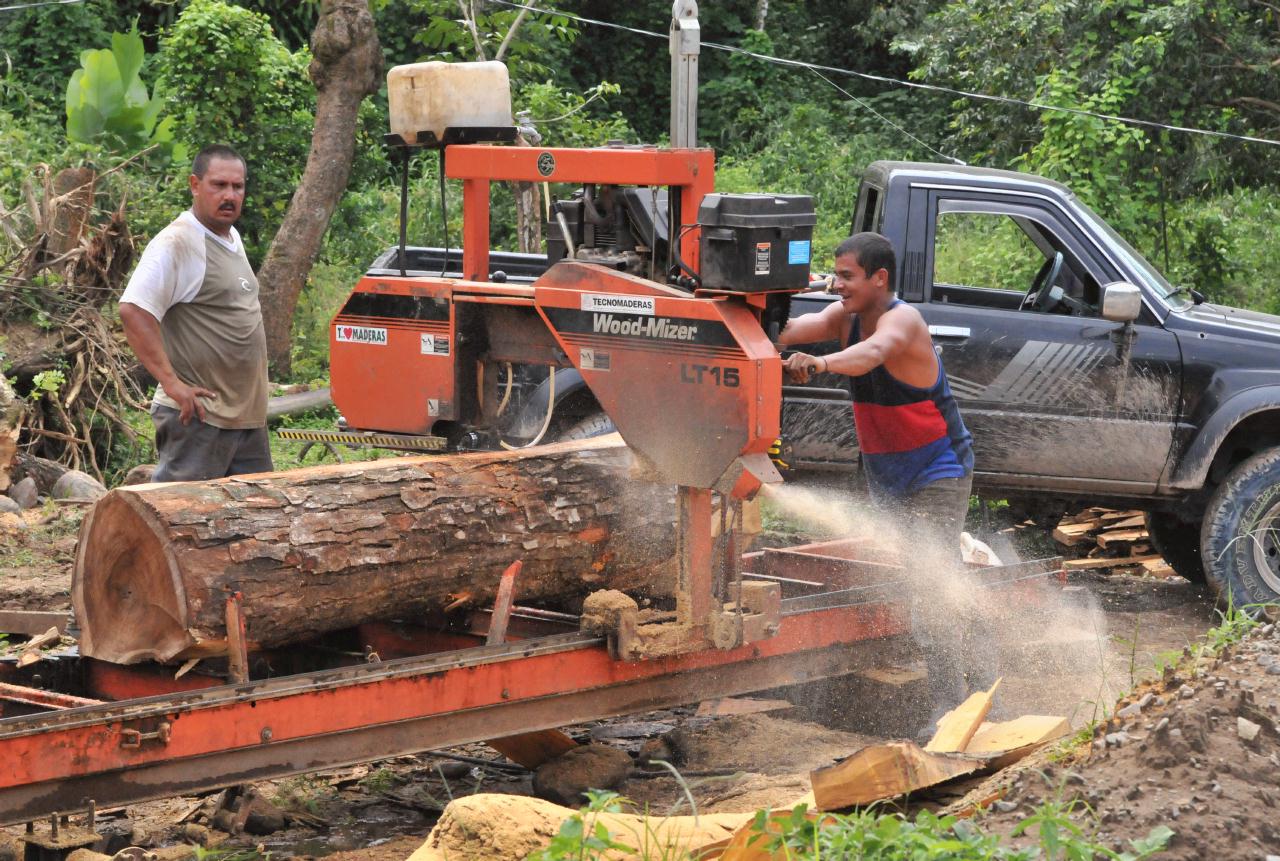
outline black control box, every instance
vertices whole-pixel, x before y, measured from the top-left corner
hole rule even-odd
[[[716,193],[705,196],[698,212],[698,222],[701,227],[700,267],[701,288],[744,293],[806,289],[809,283],[813,233],[816,217],[812,197],[805,195],[737,194]]]

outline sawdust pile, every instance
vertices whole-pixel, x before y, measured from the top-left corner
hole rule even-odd
[[[483,794],[458,799],[450,803],[426,842],[410,857],[409,861],[490,861],[497,859],[520,859],[546,846],[562,825],[576,811],[538,799],[505,795]],[[647,819],[637,815],[602,813],[592,822],[605,825],[615,840],[633,847],[649,847],[651,853],[645,857],[679,857],[686,848],[701,846],[728,837],[749,818],[750,814],[716,814],[658,819]],[[614,852],[603,857],[616,858],[636,857],[633,852]]]

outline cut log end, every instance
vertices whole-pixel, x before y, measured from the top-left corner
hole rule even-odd
[[[126,490],[109,493],[87,514],[82,525],[76,570],[83,570],[86,549],[93,548],[95,577],[75,577],[72,587],[72,604],[81,628],[80,651],[115,663],[128,664],[150,660],[169,661],[196,643],[184,622],[185,610],[180,583],[168,554],[163,552],[149,519],[132,503],[133,495]]]

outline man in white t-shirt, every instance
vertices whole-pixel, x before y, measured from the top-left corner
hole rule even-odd
[[[196,156],[189,182],[193,205],[149,242],[120,300],[119,310],[127,339],[138,358],[158,383],[151,409],[159,458],[153,481],[190,481],[273,470],[266,431],[267,372],[266,343],[258,296],[258,284],[234,225],[240,215],[245,191],[246,166],[242,157],[228,146],[208,146]]]

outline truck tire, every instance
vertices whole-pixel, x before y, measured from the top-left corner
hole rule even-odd
[[[1277,601],[1280,597],[1280,448],[1272,448],[1254,455],[1234,468],[1214,493],[1206,509],[1201,534],[1202,559],[1207,581],[1222,602],[1238,608]]]
[[[557,440],[561,441],[585,439],[616,432],[616,428],[611,418],[601,412],[596,412],[587,415],[567,427],[556,436]]]
[[[1145,515],[1146,527],[1154,548],[1174,570],[1178,574],[1192,583],[1204,584],[1206,578],[1201,554],[1200,531],[1189,524],[1171,515],[1147,511]]]

